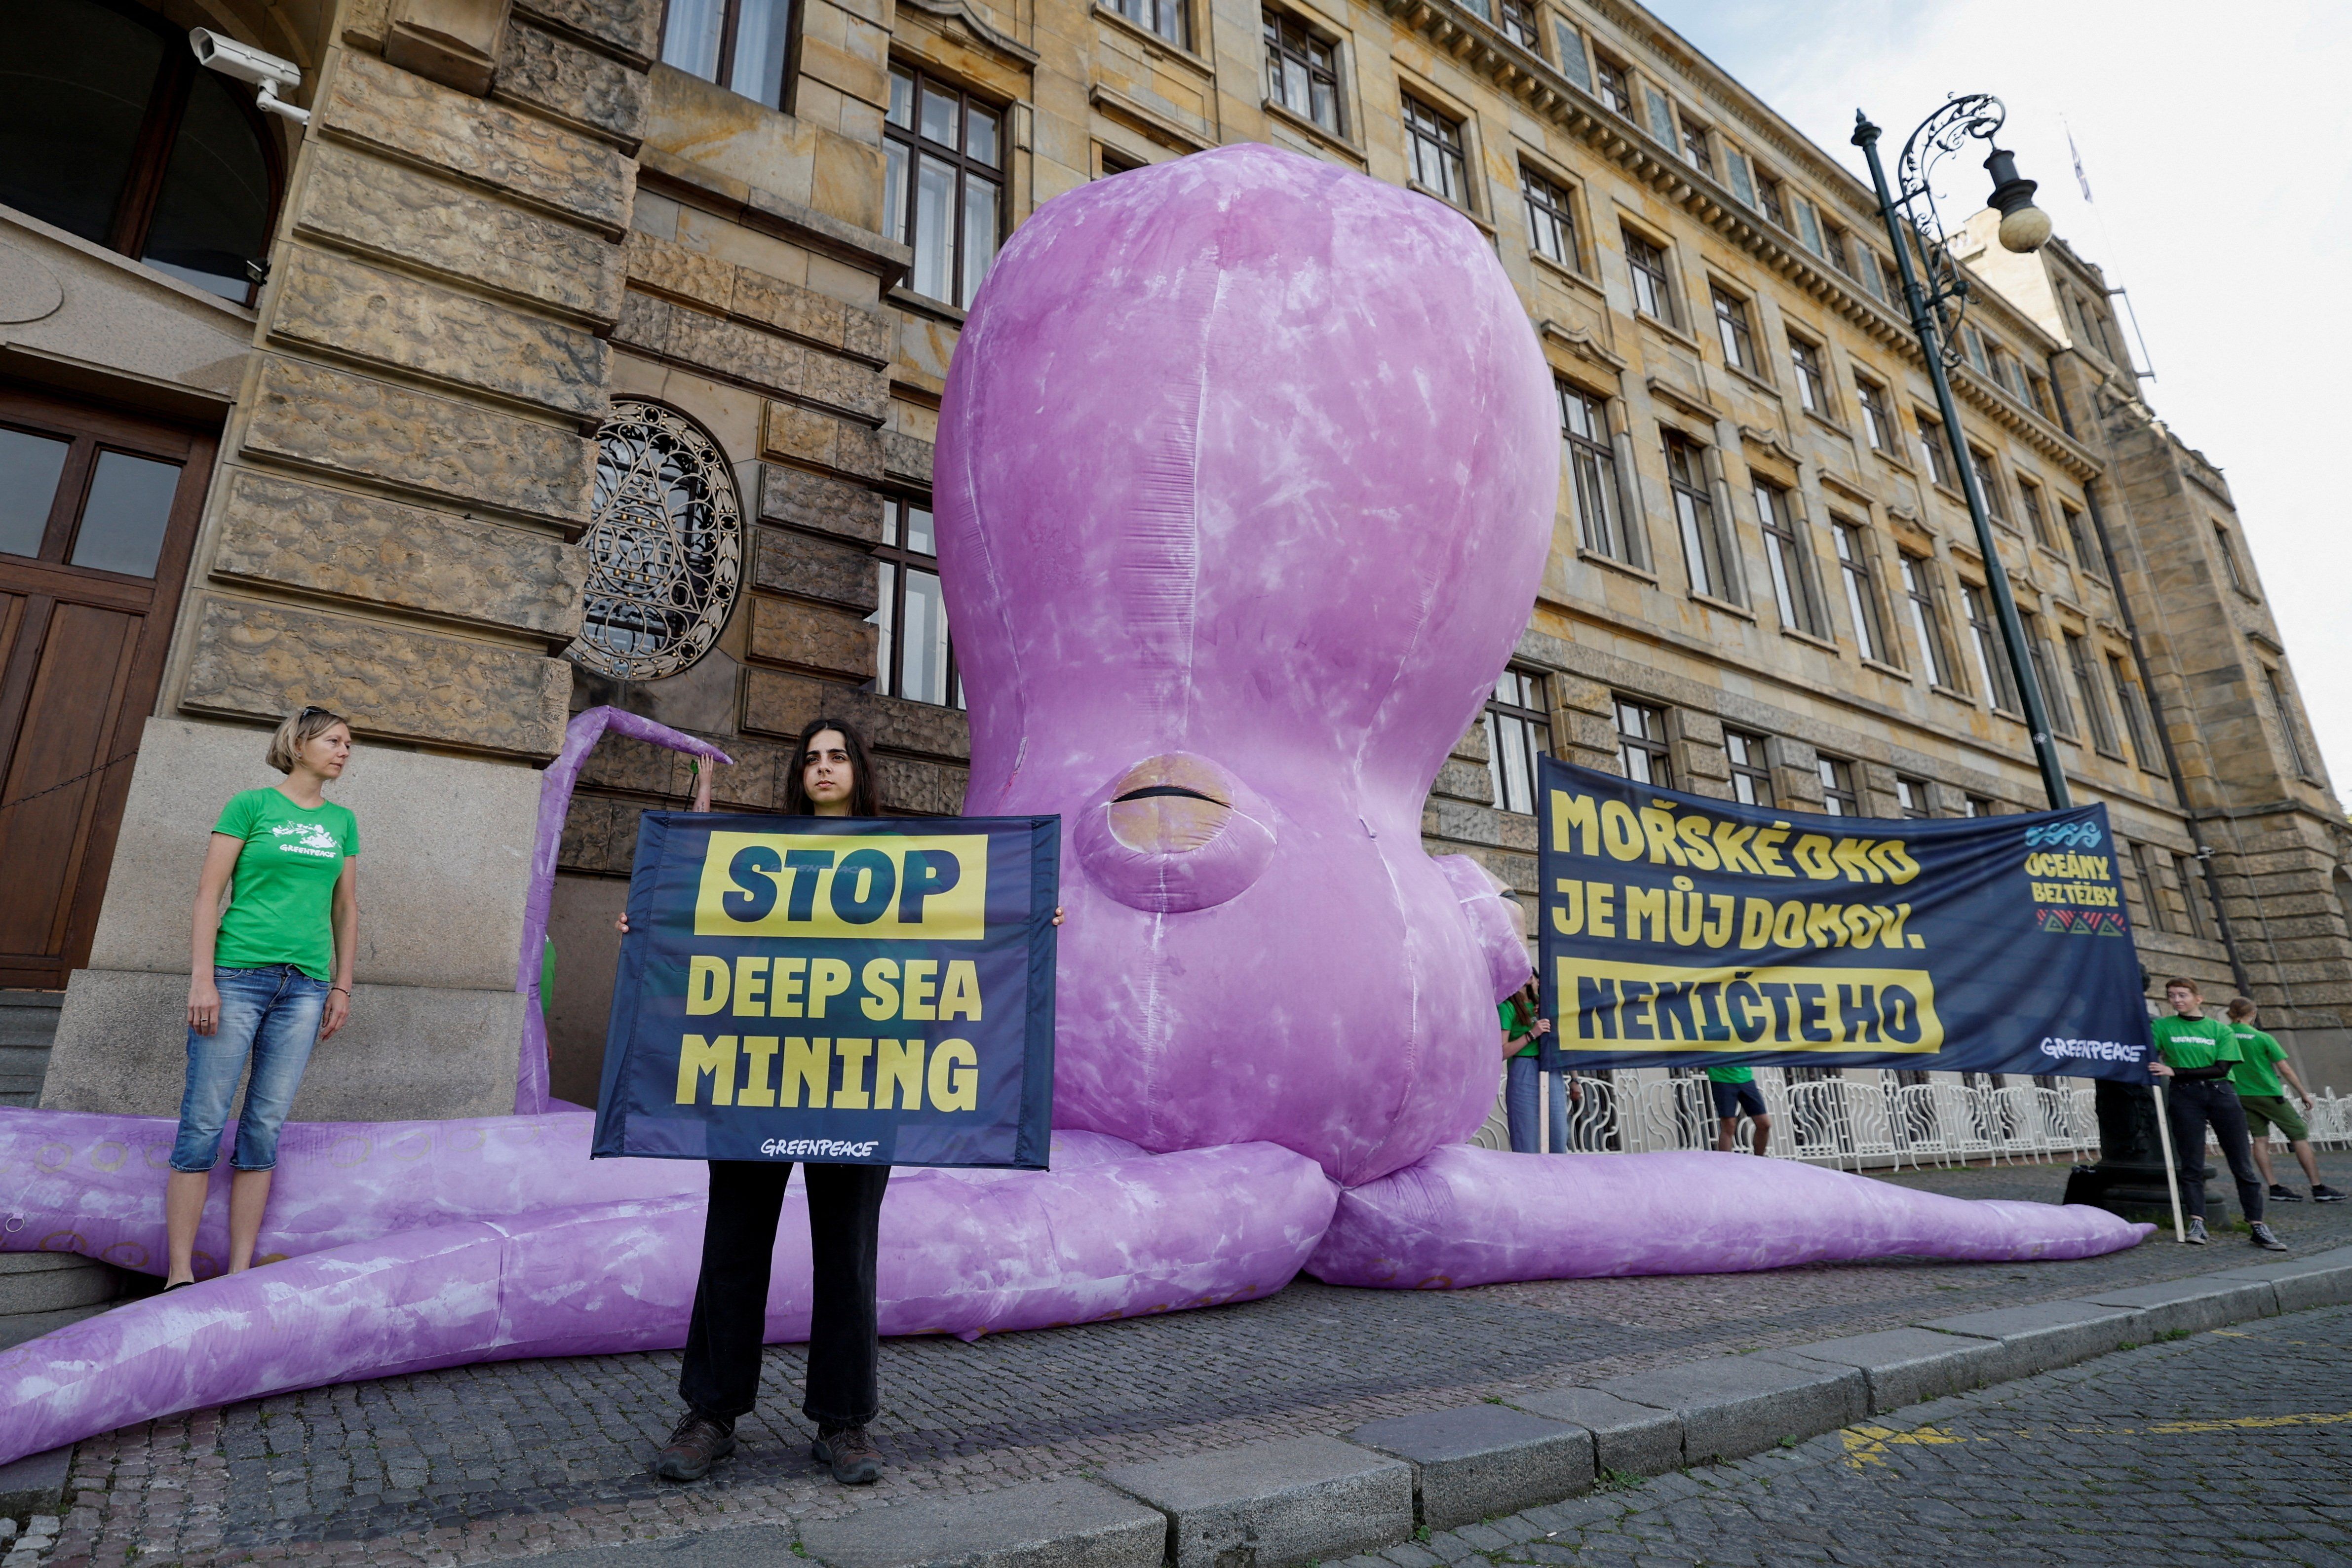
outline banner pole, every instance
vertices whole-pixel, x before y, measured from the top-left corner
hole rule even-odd
[[[2150,1086],[2155,1098],[2158,1125],[2177,1241],[2186,1242],[2177,1166],[2174,1154],[2163,1087],[2160,1082],[2152,1082]]]

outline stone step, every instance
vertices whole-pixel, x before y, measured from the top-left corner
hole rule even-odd
[[[0,988],[0,1104],[29,1105],[37,1103],[58,1025],[64,992]]]
[[[105,1263],[67,1252],[0,1252],[0,1316],[37,1313],[109,1303],[122,1293],[121,1271]]]

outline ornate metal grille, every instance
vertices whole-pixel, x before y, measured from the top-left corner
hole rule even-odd
[[[584,541],[592,560],[581,633],[568,653],[581,665],[617,679],[644,680],[672,674],[691,665],[712,645],[731,611],[740,577],[741,540],[738,496],[722,451],[700,428],[669,408],[633,400],[614,400],[612,415],[599,431],[593,522]]]

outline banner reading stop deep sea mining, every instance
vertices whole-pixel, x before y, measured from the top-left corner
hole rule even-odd
[[[1546,1006],[1564,1067],[1870,1066],[2145,1080],[2150,1035],[2105,808],[1984,818],[1900,821],[1811,815],[1669,791],[1545,758],[1540,808],[1541,941]]]
[[[1051,1123],[1058,818],[893,821],[647,812],[642,820],[608,1036],[594,1148],[596,1155],[1045,1168]]]

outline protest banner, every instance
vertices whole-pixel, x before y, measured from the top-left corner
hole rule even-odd
[[[642,819],[599,1100],[594,1155],[1045,1168],[1051,1109],[1059,818],[894,821],[648,812]]]
[[[1971,819],[1875,820],[1806,814],[1670,791],[1543,758],[1540,779],[1541,951],[1547,1008],[1563,1067],[1853,1066],[2085,1076],[2147,1082],[2151,1037],[2105,807]]]

